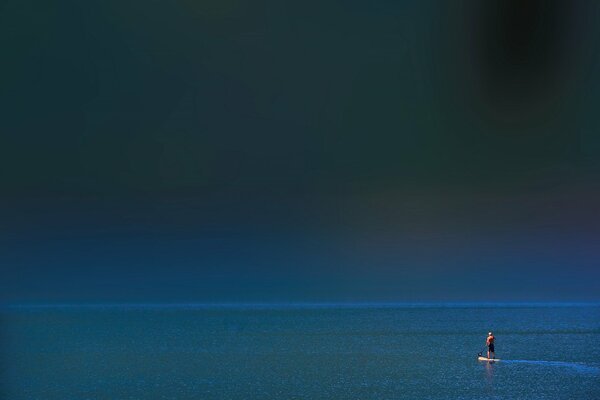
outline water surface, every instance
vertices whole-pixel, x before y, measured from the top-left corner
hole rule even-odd
[[[264,305],[178,305],[8,307],[1,310],[0,349],[2,398],[14,399],[394,399],[600,399],[600,306],[576,304],[444,304]],[[492,364],[475,360],[491,328],[497,338],[497,356],[504,361]]]

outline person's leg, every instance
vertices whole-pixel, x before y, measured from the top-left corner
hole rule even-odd
[[[487,358],[490,359],[490,352],[489,347],[487,353]]]

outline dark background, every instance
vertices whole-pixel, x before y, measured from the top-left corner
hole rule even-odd
[[[593,1],[268,1],[218,0],[143,1],[7,0],[0,2],[0,297],[4,303],[84,302],[182,302],[293,301],[598,300],[600,248],[600,3]]]

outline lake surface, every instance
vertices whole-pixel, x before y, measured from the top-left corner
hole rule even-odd
[[[8,399],[377,399],[600,399],[600,305],[464,304],[330,305],[238,305],[6,307],[0,311],[0,397]],[[477,362],[476,354],[483,349],[488,330],[494,330],[498,363]]]

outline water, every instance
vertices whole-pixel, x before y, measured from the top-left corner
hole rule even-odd
[[[337,305],[272,306],[267,305],[173,306],[19,307],[4,308],[0,313],[1,399],[400,399],[600,399],[600,305],[438,305]],[[476,355],[483,347],[489,329],[495,332],[497,356],[504,361],[492,364],[476,361]]]

